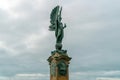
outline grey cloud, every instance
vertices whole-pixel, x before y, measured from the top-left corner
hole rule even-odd
[[[101,1],[76,0],[76,1],[63,1],[59,4],[63,4],[63,22],[67,23],[67,27],[65,30],[65,37],[63,40],[63,47],[68,50],[68,54],[73,58],[70,65],[70,71],[71,73],[79,71],[79,72],[84,71],[88,71],[119,70],[119,51],[120,53],[119,46],[119,39],[120,41],[119,34],[119,18],[120,20],[119,13],[119,5],[118,0],[105,1],[101,0]],[[0,66],[0,75],[2,76],[6,75],[7,76],[12,76],[16,74],[23,73],[48,73],[49,69],[49,66],[47,61],[45,60],[50,56],[50,52],[55,49],[54,48],[55,40],[54,33],[52,32],[46,31],[48,30],[49,22],[49,16],[51,9],[55,6],[57,2],[49,1],[45,0],[44,4],[42,5],[36,5],[37,0],[33,1],[21,1],[16,7],[12,8],[13,12],[16,12],[19,16],[18,18],[14,18],[10,17],[6,11],[0,10],[0,17],[1,15],[0,24],[0,41],[4,43],[7,48],[16,51],[16,55],[6,49],[1,47],[0,52],[1,57],[0,58],[1,59],[0,64],[3,66]],[[86,74],[83,78],[82,76],[81,79],[85,80],[89,78],[89,80],[92,79],[91,80],[95,79],[96,74],[90,75]],[[79,79],[80,79],[79,75],[78,74],[77,78],[73,76],[74,78]],[[28,46],[34,46],[36,47],[32,47],[28,48]],[[43,30],[46,33],[42,33]],[[34,39],[32,40],[29,42],[30,39]],[[111,4],[114,2],[116,4]],[[31,36],[34,35],[33,37]],[[114,76],[116,75],[111,75]]]

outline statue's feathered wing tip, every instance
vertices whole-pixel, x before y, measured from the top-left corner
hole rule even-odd
[[[60,6],[58,5],[53,9],[52,10],[52,11],[50,15],[50,16],[51,21],[49,22],[54,23],[54,21],[56,21],[58,14]]]

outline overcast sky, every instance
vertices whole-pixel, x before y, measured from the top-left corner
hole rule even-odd
[[[49,32],[48,27],[50,24],[50,13],[53,8],[57,5],[61,5],[63,8],[62,16],[63,18],[63,23],[67,23],[67,27],[65,30],[65,36],[63,40],[63,49],[68,50],[68,55],[72,58],[70,66],[70,80],[94,80],[98,77],[115,77],[119,78],[120,76],[120,0],[0,0],[0,78],[7,77],[13,77],[20,74],[40,74],[48,77],[42,77],[41,80],[49,80],[49,76],[47,76],[49,73],[49,65],[47,61],[46,61],[49,56],[51,55],[51,51],[53,51],[54,50],[55,40],[54,32]]]

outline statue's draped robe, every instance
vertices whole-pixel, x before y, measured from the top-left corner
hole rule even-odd
[[[62,40],[64,36],[63,25],[62,23],[57,20],[57,24],[55,33],[56,39],[56,43],[62,43]]]

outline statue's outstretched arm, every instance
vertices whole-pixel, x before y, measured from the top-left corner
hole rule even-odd
[[[65,22],[64,25],[63,29],[67,27]]]

